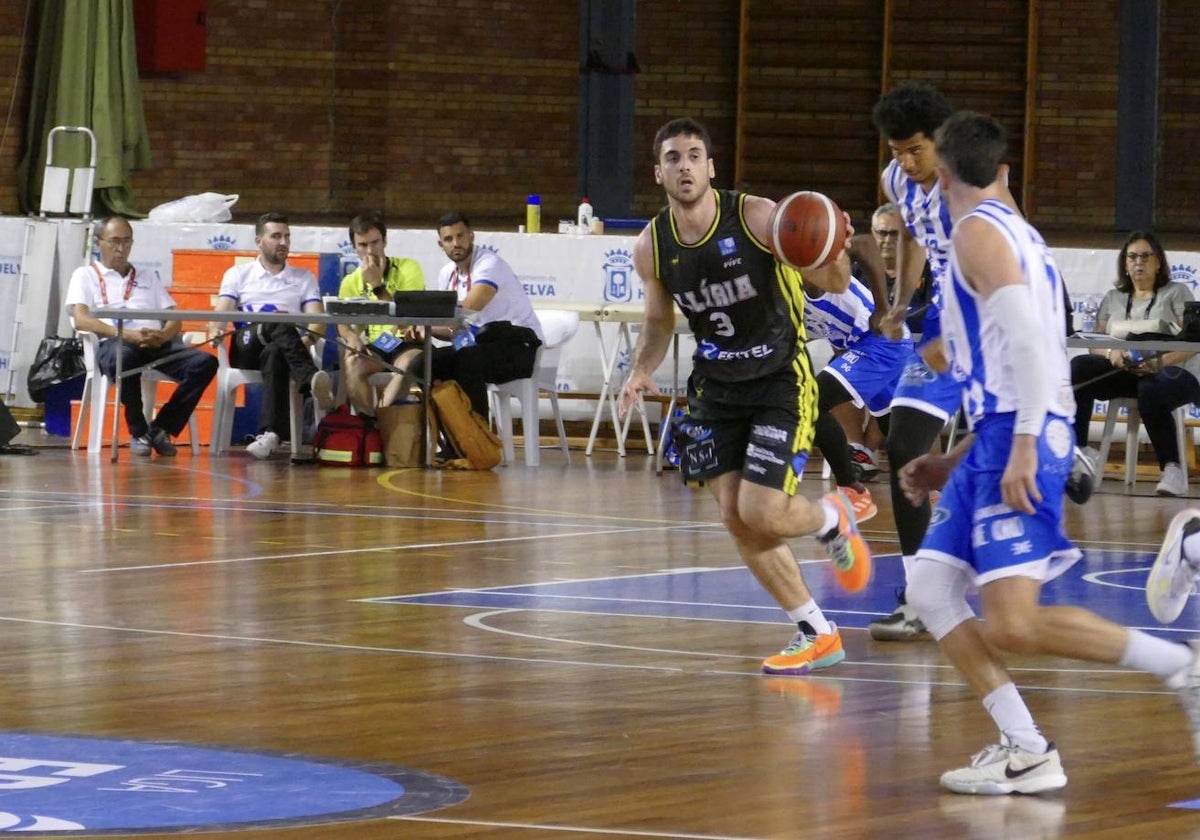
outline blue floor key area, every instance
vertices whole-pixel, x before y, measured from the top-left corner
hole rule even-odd
[[[717,620],[777,623],[784,619],[781,611],[744,566],[683,568],[656,573],[437,592],[370,599],[382,603],[443,605],[456,607],[539,610],[700,620]],[[1043,587],[1042,602],[1085,606],[1118,623],[1175,634],[1193,635],[1200,627],[1200,611],[1193,600],[1176,623],[1165,629],[1154,620],[1145,604],[1144,583],[1155,556],[1147,551],[1098,547],[1086,549],[1083,558],[1062,576]],[[874,579],[866,591],[850,595],[835,584],[825,561],[802,563],[805,579],[824,611],[845,628],[864,628],[874,618],[891,613],[896,606],[896,590],[903,586],[903,570],[899,555],[876,556]]]

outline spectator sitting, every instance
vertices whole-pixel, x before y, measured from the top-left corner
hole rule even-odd
[[[1116,398],[1137,398],[1138,410],[1163,472],[1155,493],[1165,496],[1180,496],[1186,494],[1186,477],[1182,469],[1172,413],[1180,405],[1200,401],[1200,356],[1185,351],[1146,355],[1117,349],[1093,351],[1071,359],[1071,378],[1076,400],[1075,435],[1088,466],[1076,462],[1075,472],[1089,468],[1095,475],[1099,452],[1086,444],[1095,401]],[[1118,256],[1116,286],[1104,296],[1097,314],[1097,332],[1110,332],[1113,320],[1132,319],[1160,320],[1181,327],[1184,305],[1194,298],[1185,284],[1171,281],[1167,256],[1155,233],[1141,230],[1129,234]]]
[[[179,383],[172,395],[149,424],[145,416],[139,375],[125,375],[118,385],[133,454],[148,456],[153,451],[162,456],[174,456],[178,450],[171,439],[181,432],[217,370],[217,359],[212,354],[186,347],[178,338],[180,320],[154,321],[132,318],[124,320],[123,341],[118,348],[116,321],[98,319],[89,314],[92,307],[123,307],[129,310],[174,309],[177,305],[163,286],[157,270],[138,271],[129,261],[133,240],[132,225],[122,216],[113,216],[96,224],[95,237],[101,258],[75,270],[70,279],[65,304],[76,329],[94,333],[102,338],[97,349],[97,364],[102,373],[114,379],[118,349],[123,370],[129,370],[172,355],[156,367]]]
[[[460,305],[470,320],[470,333],[478,332],[489,325],[505,322],[534,331],[539,342],[545,338],[528,296],[512,268],[494,251],[476,246],[468,218],[455,211],[438,220],[439,245],[451,261],[439,272],[438,289],[457,291]],[[485,417],[488,413],[487,383],[502,383],[531,376],[538,346],[512,334],[519,331],[505,330],[498,339],[477,346],[472,339],[462,341],[468,333],[447,327],[432,328],[434,338],[455,342],[453,346],[434,348],[430,370],[435,380],[456,380],[469,398],[473,410]],[[405,333],[405,341],[418,342],[424,340],[421,328],[411,327]],[[419,363],[419,355],[410,365],[410,369]]]
[[[343,278],[338,295],[339,299],[391,300],[396,291],[422,291],[425,287],[423,271],[415,259],[386,256],[387,234],[383,216],[372,213],[356,216],[348,226],[351,240],[361,262],[360,267]],[[344,348],[342,370],[350,403],[360,415],[374,415],[376,402],[374,391],[369,383],[369,376],[385,369],[383,363],[400,366],[420,352],[420,347],[402,342],[403,328],[394,326],[341,324],[337,331]],[[392,377],[384,391],[382,404],[389,405],[402,395],[405,377],[397,374]]]
[[[238,328],[230,349],[230,362],[234,367],[260,370],[263,378],[263,395],[256,438],[246,449],[259,460],[269,457],[280,444],[280,430],[289,427],[289,376],[302,393],[311,393],[320,408],[327,411],[334,405],[329,375],[316,367],[310,349],[325,330],[322,324],[309,324],[304,330],[292,323],[251,323]],[[316,279],[310,271],[286,265],[290,247],[290,227],[286,216],[278,213],[266,213],[259,218],[256,227],[256,244],[261,252],[256,260],[229,268],[222,277],[216,311],[234,310],[318,314],[324,311]],[[214,321],[210,326],[210,334],[217,335],[224,324]]]

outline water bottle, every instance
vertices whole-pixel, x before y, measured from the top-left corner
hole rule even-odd
[[[593,208],[588,198],[584,197],[578,208],[577,217],[577,225],[579,233],[586,234],[591,233],[592,222],[594,214]]]
[[[540,195],[532,194],[527,197],[526,214],[526,223],[525,228],[528,233],[540,233]]]
[[[1097,327],[1098,303],[1094,297],[1088,297],[1084,303],[1082,311],[1082,319],[1081,330],[1084,332],[1095,332]]]

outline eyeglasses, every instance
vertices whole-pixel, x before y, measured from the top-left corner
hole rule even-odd
[[[111,246],[121,248],[127,248],[131,247],[134,241],[132,237],[100,237],[101,241],[108,242]]]
[[[1146,262],[1158,256],[1153,252],[1128,252],[1125,258],[1128,262],[1135,263],[1141,263]]]
[[[894,239],[898,238],[900,234],[900,230],[888,230],[874,229],[873,234],[877,237],[883,239]]]

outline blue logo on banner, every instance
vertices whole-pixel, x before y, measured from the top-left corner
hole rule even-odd
[[[5,733],[0,734],[0,831],[155,831],[269,824],[304,825],[418,813],[456,804],[466,799],[470,791],[451,780],[401,768],[337,766],[305,759],[235,752],[167,744]]]
[[[603,300],[607,302],[632,302],[634,294],[632,279],[634,273],[631,252],[623,250],[613,250],[605,253],[606,263],[602,266],[605,274],[605,283],[603,293]]]
[[[211,237],[208,241],[211,249],[219,251],[233,250],[236,243],[235,237],[222,234]]]

